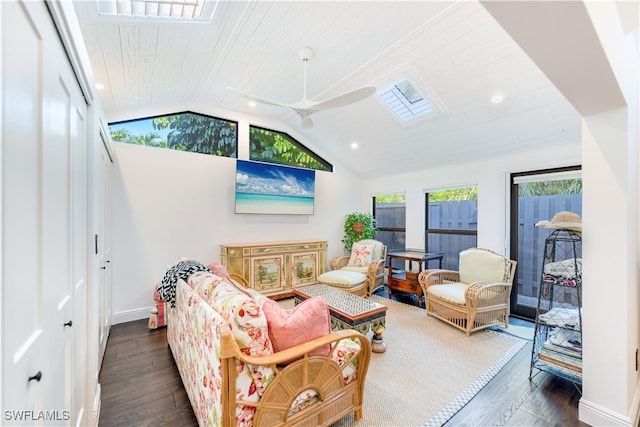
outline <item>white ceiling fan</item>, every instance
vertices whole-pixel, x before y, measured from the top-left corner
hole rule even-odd
[[[288,108],[292,109],[302,119],[302,128],[306,130],[314,128],[314,124],[311,118],[312,113],[325,110],[344,106],[358,102],[370,96],[376,91],[376,87],[364,87],[338,96],[324,101],[316,102],[312,102],[306,98],[306,80],[307,74],[306,69],[308,61],[313,55],[313,50],[308,47],[304,47],[299,52],[299,56],[303,62],[303,70],[304,74],[303,87],[303,96],[302,100],[292,104],[286,104],[261,98],[227,86],[228,91],[245,98],[260,103]]]

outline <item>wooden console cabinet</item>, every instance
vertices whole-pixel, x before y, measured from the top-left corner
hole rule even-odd
[[[247,280],[251,288],[275,299],[293,296],[292,292],[295,287],[316,283],[318,276],[326,271],[327,257],[327,241],[321,240],[304,241],[264,242],[237,244],[220,244],[221,258],[221,264],[226,267],[230,274],[239,274]]]

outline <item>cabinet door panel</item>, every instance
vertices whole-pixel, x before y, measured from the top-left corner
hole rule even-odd
[[[318,252],[309,252],[311,253],[292,254],[291,271],[291,287],[294,288],[296,287],[314,283],[317,281],[318,271]]]
[[[251,260],[251,273],[253,286],[256,291],[268,293],[283,290],[285,289],[284,260],[283,256],[276,256],[254,257]]]

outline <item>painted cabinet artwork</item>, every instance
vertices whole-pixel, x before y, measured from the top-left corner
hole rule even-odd
[[[313,240],[311,241],[295,241],[260,243],[230,244],[224,244],[220,246],[221,254],[221,262],[230,273],[240,275],[247,280],[251,288],[274,298],[284,298],[292,295],[292,291],[295,287],[316,283],[318,276],[326,271],[327,255],[327,241],[321,240]]]
[[[253,282],[253,288],[261,292],[266,293],[284,290],[285,284],[285,277],[283,273],[284,257],[282,255],[274,257],[256,257],[252,260],[251,267],[251,275]]]

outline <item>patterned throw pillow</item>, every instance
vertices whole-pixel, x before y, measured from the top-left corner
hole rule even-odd
[[[374,245],[365,245],[357,243],[352,244],[352,249],[350,259],[348,263],[349,266],[359,266],[363,267],[368,265],[371,262],[373,253]]]

